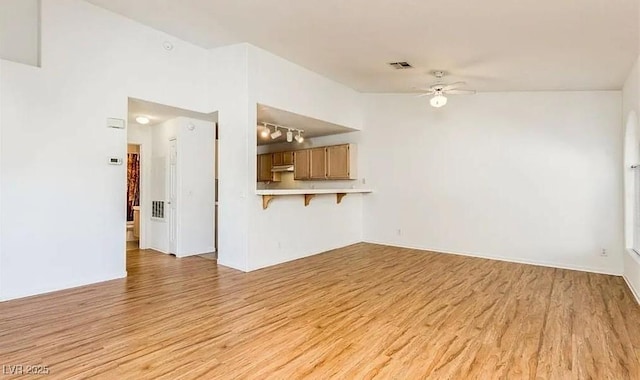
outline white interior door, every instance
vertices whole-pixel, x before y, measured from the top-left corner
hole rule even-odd
[[[177,254],[177,144],[175,138],[169,141],[169,189],[168,206],[169,246],[169,253]]]

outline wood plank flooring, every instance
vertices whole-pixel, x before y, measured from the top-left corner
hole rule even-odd
[[[42,378],[69,379],[99,378],[110,379],[294,379],[301,378],[324,379],[476,379],[640,379],[640,309],[622,279],[617,277],[366,244],[359,244],[247,274],[217,266],[215,261],[195,257],[180,259],[150,251],[128,251],[129,278],[0,304],[0,365],[48,365],[51,374]]]

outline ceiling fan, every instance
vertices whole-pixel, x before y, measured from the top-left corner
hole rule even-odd
[[[436,78],[436,82],[428,88],[416,88],[425,91],[417,97],[433,96],[430,101],[431,106],[438,108],[447,104],[447,99],[446,95],[453,95],[474,94],[477,92],[473,90],[460,89],[459,87],[463,86],[467,83],[462,81],[451,83],[444,83],[443,77],[447,74],[443,71],[433,71],[432,75]]]

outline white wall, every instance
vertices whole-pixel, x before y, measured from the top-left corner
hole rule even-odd
[[[177,132],[177,152],[178,156],[177,167],[178,190],[177,195],[177,214],[178,220],[177,249],[176,256],[181,257],[206,253],[214,252],[214,234],[215,230],[214,219],[215,181],[215,125],[211,122],[185,118],[179,118],[174,121],[178,123]]]
[[[209,63],[211,79],[210,95],[219,112],[218,116],[219,128],[219,146],[218,157],[219,163],[218,252],[218,264],[245,271],[248,267],[249,237],[249,208],[254,196],[249,190],[250,184],[254,186],[256,174],[251,172],[251,163],[256,160],[249,158],[255,148],[255,138],[252,143],[250,136],[255,133],[255,120],[250,121],[250,110],[248,98],[248,44],[239,44],[216,49],[210,52]]]
[[[625,175],[625,232],[626,248],[631,248],[633,243],[634,196],[635,192],[633,174],[633,170],[628,166],[638,163],[640,156],[640,136],[638,128],[625,129],[625,157],[623,170]],[[635,118],[635,126],[637,127],[640,110],[640,58],[633,67],[625,83],[623,90],[623,102],[622,119],[624,127],[629,127],[631,122],[630,118]],[[624,277],[640,303],[640,256],[630,249],[627,249],[624,256]]]
[[[250,253],[250,270],[256,269],[316,254],[362,241],[362,194],[349,194],[342,200],[341,204],[336,204],[335,194],[328,195],[319,195],[312,199],[309,206],[304,207],[304,196],[285,196],[274,198],[266,210],[262,209],[261,197],[255,196],[252,208],[257,211],[253,215],[251,232],[253,249]]]
[[[367,241],[514,261],[618,274],[622,272],[623,249],[622,222],[622,140],[620,132],[621,92],[597,92],[486,93],[452,98],[446,108],[434,109],[423,99],[408,95],[367,95],[366,114],[367,131],[363,136],[366,159],[364,169],[367,183],[376,191],[365,198],[364,236]],[[602,248],[608,249],[608,257],[599,256]]]
[[[39,66],[40,38],[39,26],[40,22],[40,0],[2,0],[0,3],[0,59],[4,59],[34,66]]]
[[[78,0],[42,0],[42,69],[0,60],[0,105],[2,144],[0,151],[0,191],[2,240],[0,244],[0,299],[8,299],[106,280],[125,276],[125,167],[107,165],[107,157],[126,155],[126,131],[105,128],[107,117],[127,118],[127,96],[205,113],[218,110],[212,92],[215,86],[210,52]],[[167,40],[175,44],[172,51],[163,50],[162,43]]]
[[[251,102],[255,102],[309,117],[360,130],[364,129],[362,107],[362,94],[347,87],[257,47],[248,45],[250,90]],[[251,111],[256,112],[254,104]]]
[[[2,256],[1,252],[3,243],[2,240],[2,215],[4,211],[3,207],[2,184],[2,178],[3,180],[2,171],[3,166],[2,163],[2,155],[1,153],[3,144],[2,137],[2,126],[5,121],[4,114],[3,110],[6,103],[3,98],[2,83],[2,79],[3,75],[2,71],[3,67],[1,59],[0,61],[0,301],[4,300],[3,299],[3,292],[2,290],[4,282],[2,276],[3,278],[3,267]]]
[[[305,207],[301,196],[279,197],[272,201],[268,209],[263,211],[261,198],[255,195],[256,183],[256,104],[260,103],[306,116],[361,130],[363,126],[361,95],[355,91],[256,47],[249,46],[248,52],[249,74],[249,117],[250,123],[247,127],[250,159],[247,166],[248,179],[247,190],[251,194],[248,212],[250,224],[248,265],[247,269],[251,270],[292,260],[362,241],[362,194],[350,194],[338,205],[334,196],[328,195],[315,197],[309,206]]]

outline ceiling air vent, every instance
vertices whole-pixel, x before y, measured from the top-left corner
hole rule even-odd
[[[404,61],[400,62],[393,62],[389,63],[390,66],[396,69],[409,69],[414,68],[408,62]]]

